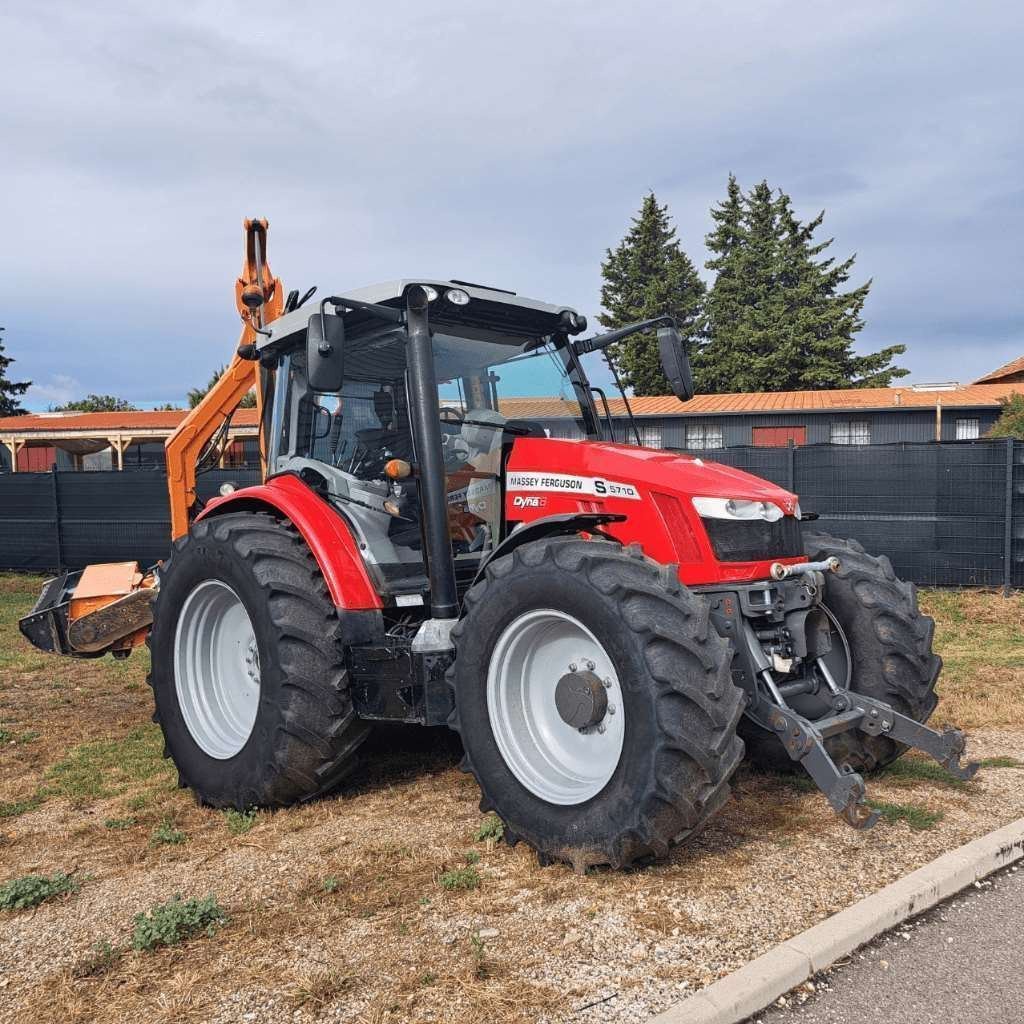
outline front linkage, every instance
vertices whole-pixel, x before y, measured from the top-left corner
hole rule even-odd
[[[826,657],[841,644],[847,658],[852,656],[837,620],[821,603],[826,573],[839,571],[839,559],[831,558],[823,562],[772,566],[772,582],[733,587],[729,591],[705,590],[712,603],[712,618],[720,633],[734,643],[733,679],[747,695],[746,717],[776,736],[790,758],[802,765],[839,815],[855,829],[868,829],[876,823],[880,815],[867,804],[864,779],[849,763],[836,764],[825,743],[829,738],[858,730],[870,737],[881,736],[928,754],[954,777],[967,782],[978,772],[978,763],[959,763],[967,742],[961,730],[949,726],[937,731],[896,710],[889,703],[855,692],[838,680]],[[801,713],[792,703],[802,701],[810,714]]]

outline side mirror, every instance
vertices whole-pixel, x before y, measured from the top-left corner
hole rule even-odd
[[[657,332],[661,365],[675,396],[682,401],[687,401],[694,396],[694,386],[690,364],[678,329],[673,326],[659,327]]]
[[[341,317],[324,313],[316,313],[309,318],[307,336],[307,375],[309,388],[314,391],[332,393],[340,391],[344,378],[344,325]]]

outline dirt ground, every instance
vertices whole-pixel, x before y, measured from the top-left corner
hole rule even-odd
[[[929,592],[922,601],[938,622],[936,646],[946,661],[936,722],[955,721],[971,731],[971,754],[991,761],[971,785],[954,784],[915,758],[869,783],[888,816],[873,832],[856,833],[839,823],[807,782],[739,773],[730,804],[698,841],[657,865],[625,872],[598,870],[579,877],[563,866],[540,868],[529,850],[475,837],[482,822],[475,783],[457,770],[458,750],[446,732],[381,730],[355,776],[339,794],[311,805],[245,820],[198,808],[177,781],[151,717],[145,652],[125,662],[61,660],[37,654],[18,637],[15,623],[39,590],[37,579],[0,575],[0,884],[30,874],[70,873],[79,890],[25,911],[0,911],[0,1022],[183,1021],[508,1022],[637,1022],[937,855],[1024,814],[1024,598],[974,592]],[[215,933],[151,952],[131,950],[133,917],[175,895],[216,898],[229,920]]]

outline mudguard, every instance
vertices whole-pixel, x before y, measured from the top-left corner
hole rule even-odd
[[[211,500],[196,519],[206,519],[235,512],[267,510],[290,520],[301,535],[315,558],[327,585],[331,598],[336,607],[348,610],[373,610],[382,608],[382,602],[369,576],[355,540],[345,522],[330,504],[294,475],[284,474],[269,479],[263,484],[237,490],[227,496]]]

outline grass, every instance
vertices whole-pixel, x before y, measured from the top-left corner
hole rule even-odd
[[[14,911],[32,908],[46,901],[75,892],[79,886],[76,880],[63,872],[57,872],[51,876],[29,875],[9,881],[0,887],[0,910]]]
[[[258,820],[258,811],[254,808],[244,811],[232,809],[227,810],[224,814],[228,829],[231,834],[237,836],[249,832],[256,824]]]
[[[123,818],[109,818],[104,821],[104,827],[109,830],[114,831],[124,831],[134,827],[137,823],[137,819],[133,817],[125,817]]]
[[[185,843],[187,838],[186,834],[175,826],[171,821],[165,820],[154,829],[151,839],[151,845],[179,845]]]
[[[895,803],[868,799],[867,804],[881,815],[886,821],[893,824],[903,821],[916,831],[921,831],[933,828],[943,819],[944,815],[942,811],[932,811],[918,805],[902,803]]]
[[[1015,768],[1019,769],[1024,768],[1024,763],[1014,757],[1004,756],[997,756],[981,759],[979,763],[982,768]]]
[[[175,945],[201,933],[212,937],[228,919],[213,895],[200,899],[183,900],[179,894],[166,903],[154,905],[148,912],[137,914],[134,919],[131,945],[134,950],[151,951],[161,946]]]
[[[883,770],[882,776],[886,781],[898,784],[911,786],[919,782],[936,784],[955,789],[965,789],[969,784],[951,775],[936,762],[909,754],[901,757]]]
[[[36,809],[43,803],[43,797],[37,794],[30,797],[15,801],[7,802],[0,802],[0,819],[17,817],[28,812]]]
[[[81,806],[97,800],[120,795],[143,784],[158,782],[165,787],[173,780],[173,767],[162,755],[163,743],[159,729],[151,724],[134,728],[125,736],[80,744],[72,749],[65,758],[52,766],[46,773],[45,795],[65,797],[74,805]]]
[[[108,940],[102,940],[93,944],[88,953],[74,964],[71,970],[72,977],[82,979],[100,976],[110,971],[119,964],[124,954],[123,949],[112,946]]]

